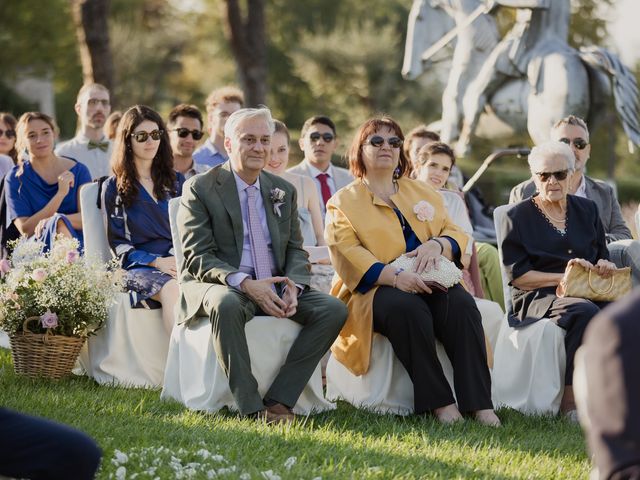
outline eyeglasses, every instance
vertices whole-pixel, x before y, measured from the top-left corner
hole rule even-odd
[[[568,175],[568,170],[561,170],[563,171],[549,172],[536,172],[536,174],[542,182],[547,182],[550,178],[552,175],[557,181],[561,181],[566,179]]]
[[[203,132],[200,130],[190,130],[186,128],[177,128],[172,130],[172,131],[176,131],[178,135],[181,138],[187,138],[190,133],[195,141],[200,140],[203,136]]]
[[[16,133],[15,130],[7,129],[9,130],[4,130],[0,129],[0,137],[5,136],[8,138],[14,138],[16,137]]]
[[[398,149],[403,145],[403,140],[396,136],[391,137],[386,139],[378,135],[374,135],[366,143],[372,146],[377,148],[382,147],[386,140],[387,143],[391,148]]]
[[[100,99],[90,98],[88,101],[88,105],[91,106],[96,106],[101,103],[103,107],[108,107],[110,104],[110,100],[106,99]]]
[[[335,136],[331,133],[327,132],[322,134],[318,132],[314,132],[309,135],[309,137],[312,142],[316,142],[322,138],[325,143],[329,143],[334,140]]]
[[[578,150],[582,150],[587,147],[588,143],[587,141],[581,138],[576,138],[572,140],[568,138],[564,137],[565,138],[560,138],[559,141],[566,144],[570,146],[572,143]]]
[[[131,136],[139,143],[145,143],[150,136],[153,141],[159,141],[161,138],[164,132],[163,130],[157,130],[157,129],[150,132],[142,131],[132,133]]]

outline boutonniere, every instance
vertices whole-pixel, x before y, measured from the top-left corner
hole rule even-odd
[[[435,214],[435,208],[428,202],[423,200],[418,202],[414,207],[413,210],[417,217],[419,221],[433,221]]]
[[[270,192],[270,199],[272,203],[273,207],[273,212],[279,217],[281,216],[280,207],[284,204],[284,200],[286,192],[281,189],[277,188],[273,188]]]

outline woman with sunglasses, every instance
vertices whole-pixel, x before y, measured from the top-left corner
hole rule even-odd
[[[45,244],[45,251],[50,248],[57,234],[77,238],[82,245],[83,237],[78,195],[81,186],[91,181],[90,173],[83,164],[73,159],[55,155],[54,150],[58,129],[54,120],[46,114],[38,112],[27,112],[21,116],[16,126],[16,148],[19,153],[18,162],[5,179],[5,190],[8,218],[22,235],[35,238]]]
[[[16,139],[16,130],[17,121],[11,114],[4,112],[0,112],[0,258],[4,258],[9,255],[8,242],[17,239],[20,235],[15,225],[11,224],[7,227],[7,211],[4,190],[4,178],[10,171],[17,162],[17,151],[15,147]]]
[[[568,194],[571,178],[575,168],[575,157],[570,147],[562,142],[548,142],[532,148],[528,161],[538,193],[516,204],[507,212],[502,228],[505,235],[501,248],[511,291],[512,308],[508,313],[508,324],[514,328],[523,327],[544,318],[549,318],[566,331],[565,341],[566,359],[565,387],[560,409],[571,418],[576,418],[572,385],[574,356],[589,322],[605,303],[570,297],[557,298],[556,288],[563,277],[566,267],[574,262],[607,276],[617,268],[609,261],[604,229],[599,217],[596,204],[591,200]]]
[[[373,332],[386,336],[414,384],[414,411],[418,414],[433,413],[443,424],[462,420],[461,412],[470,414],[485,425],[499,426],[500,422],[493,410],[490,378],[480,314],[468,292],[459,283],[446,291],[428,287],[419,275],[423,270],[434,268],[436,260],[443,255],[461,267],[460,254],[465,251],[469,237],[449,219],[441,197],[433,188],[409,178],[411,165],[402,149],[403,135],[399,125],[389,117],[369,119],[358,130],[348,153],[350,169],[356,180],[336,193],[328,202],[325,236],[336,273],[332,293],[348,303],[349,317],[332,350],[335,357],[356,375],[365,374],[369,367]],[[436,339],[441,341],[452,363],[455,374],[455,399],[436,354]],[[389,264],[405,252],[415,259],[416,271],[404,271]]]
[[[107,219],[108,240],[114,255],[126,271],[126,285],[133,308],[162,308],[164,327],[170,335],[174,322],[174,307],[178,297],[177,270],[173,249],[168,210],[169,200],[181,194],[184,177],[174,171],[170,144],[164,123],[160,115],[147,106],[137,105],[124,112],[117,132],[112,159],[113,175],[104,184],[104,202]]]
[[[297,194],[297,205],[304,246],[320,246],[325,245],[323,233],[323,224],[316,187],[311,178],[286,171],[289,160],[289,147],[290,137],[288,129],[283,122],[275,120],[275,131],[272,137],[270,159],[264,170],[279,176],[293,184],[296,188]]]

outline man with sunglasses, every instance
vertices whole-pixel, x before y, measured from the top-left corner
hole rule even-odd
[[[550,134],[551,140],[562,142],[570,146],[575,156],[575,171],[572,175],[569,193],[592,200],[598,207],[599,215],[605,230],[610,259],[619,267],[631,267],[634,285],[640,285],[640,242],[633,240],[631,232],[625,222],[613,188],[606,182],[589,177],[585,173],[585,167],[590,155],[589,132],[586,123],[580,118],[572,114],[558,121],[553,127]],[[527,180],[514,187],[510,195],[509,203],[516,203],[534,194],[536,189],[533,180]]]
[[[110,159],[112,152],[113,142],[106,137],[103,130],[107,117],[111,112],[110,95],[108,89],[99,83],[85,84],[78,92],[75,108],[79,122],[79,128],[75,137],[70,140],[59,145],[56,149],[56,155],[72,158],[84,164],[88,169],[93,179],[111,175]]]
[[[289,172],[310,177],[314,180],[318,193],[323,220],[326,212],[326,203],[335,192],[353,181],[353,177],[347,169],[335,166],[330,161],[338,145],[338,141],[334,122],[328,116],[315,116],[306,120],[302,127],[299,145],[304,154],[304,160],[298,165],[287,170]]]
[[[206,165],[195,162],[193,156],[196,147],[198,143],[202,138],[204,134],[202,130],[203,124],[203,120],[202,115],[196,105],[180,104],[172,109],[168,116],[167,123],[167,127],[174,160],[174,170],[183,174],[187,179],[197,174],[205,172],[209,167]]]
[[[242,91],[238,88],[234,86],[225,86],[212,91],[206,100],[207,121],[208,127],[209,137],[201,147],[196,150],[193,156],[196,163],[202,164],[212,167],[223,163],[229,158],[224,146],[224,128],[227,120],[232,113],[244,107],[244,96]]]

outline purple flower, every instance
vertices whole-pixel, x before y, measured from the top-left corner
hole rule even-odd
[[[0,277],[3,277],[10,271],[11,267],[9,260],[2,258],[4,259],[0,259]]]
[[[77,260],[79,255],[77,250],[71,250],[66,253],[66,259],[67,263],[73,263]]]
[[[48,309],[44,314],[40,316],[41,325],[45,328],[56,328],[58,325],[58,319],[57,314],[52,312]]]

